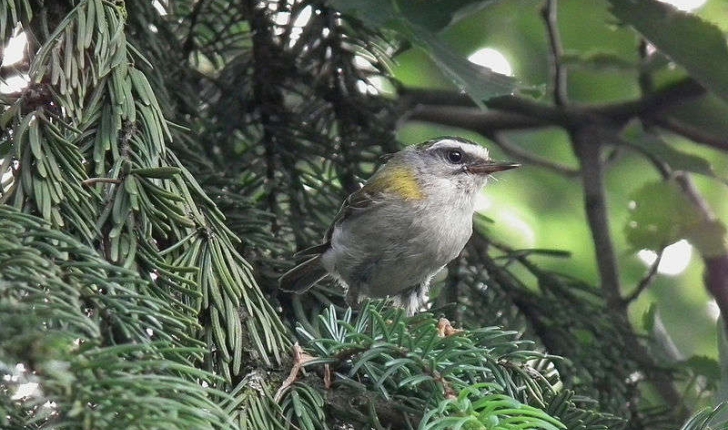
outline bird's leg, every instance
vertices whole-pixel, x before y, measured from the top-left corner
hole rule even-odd
[[[352,287],[347,287],[346,295],[345,300],[348,305],[353,308],[357,308],[359,301],[359,295],[358,290]]]

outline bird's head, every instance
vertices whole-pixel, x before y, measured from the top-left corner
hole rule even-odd
[[[475,193],[483,186],[490,175],[497,172],[519,167],[520,164],[509,162],[496,162],[491,159],[487,149],[470,141],[455,137],[440,137],[408,148],[402,153],[405,159],[416,167],[418,179],[426,183],[433,181],[441,184],[450,182],[456,187]]]
[[[410,146],[391,156],[387,163],[369,182],[367,186],[371,192],[382,191],[395,194],[407,200],[421,200],[434,195],[444,203],[447,198],[453,197],[458,200],[463,197],[473,197],[485,183],[489,175],[493,173],[518,167],[520,164],[509,162],[496,162],[490,159],[487,149],[465,139],[453,137],[441,137],[416,145]]]

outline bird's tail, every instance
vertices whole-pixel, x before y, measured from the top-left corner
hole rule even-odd
[[[294,292],[299,294],[305,292],[327,275],[327,271],[321,264],[321,255],[317,255],[293,268],[284,274],[279,279],[279,288],[284,291],[290,292]]]

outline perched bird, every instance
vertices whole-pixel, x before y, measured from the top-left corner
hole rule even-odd
[[[364,186],[346,199],[331,226],[326,233],[322,244],[302,251],[297,254],[311,257],[283,275],[279,281],[281,290],[302,293],[329,274],[348,288],[347,301],[353,306],[363,297],[392,297],[397,305],[404,306],[411,314],[419,307],[426,296],[431,278],[461,252],[472,233],[472,219],[476,197],[490,174],[520,166],[511,162],[499,163],[490,159],[487,149],[462,138],[442,137],[406,148],[394,154],[368,181]]]

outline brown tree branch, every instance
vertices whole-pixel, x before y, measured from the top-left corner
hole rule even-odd
[[[721,150],[728,151],[728,138],[721,136],[712,135],[696,127],[683,123],[676,119],[668,116],[664,117],[663,116],[650,118],[651,123],[671,132],[689,139],[696,143],[713,147]]]
[[[449,126],[453,126],[471,130],[484,135],[496,131],[521,130],[554,126],[551,121],[516,113],[492,110],[483,112],[479,109],[456,106],[417,105],[405,118],[405,120],[430,122]]]
[[[704,258],[705,270],[705,285],[708,290],[715,299],[722,315],[728,315],[728,255],[724,254],[719,256]],[[728,326],[728,319],[724,318],[724,323]]]
[[[538,103],[529,99],[517,96],[510,96],[495,98],[486,102],[489,111],[478,110],[466,96],[450,91],[413,89],[401,89],[400,101],[403,109],[409,111],[404,120],[417,121],[425,121],[463,128],[485,134],[500,131],[540,128],[551,126],[569,128],[576,127],[589,121],[598,120],[618,126],[636,118],[642,118],[652,122],[662,112],[676,106],[682,105],[705,95],[705,89],[692,79],[685,79],[675,84],[635,100],[600,105],[584,106],[554,106]]]
[[[602,158],[602,134],[598,127],[593,125],[583,127],[570,131],[574,151],[581,164],[582,177],[585,201],[585,209],[593,240],[595,246],[596,258],[600,275],[601,287],[608,306],[612,310],[617,311],[623,308],[619,275],[616,255],[612,241],[607,217],[606,196],[604,174],[604,164]]]
[[[554,103],[558,106],[565,106],[568,104],[567,79],[567,71],[565,66],[562,61],[564,53],[560,35],[558,28],[558,7],[557,0],[546,0],[546,1],[541,11],[541,15],[545,22],[551,54],[549,57],[552,71]]]
[[[728,315],[728,253],[725,252],[720,255],[702,255],[705,266],[704,282],[707,289],[715,299],[722,315]],[[694,184],[689,174],[685,173],[681,173],[675,177],[686,195],[694,204],[698,209],[703,219],[704,225],[708,225],[716,222],[717,220],[715,215]],[[728,318],[724,318],[724,322],[728,325]],[[717,240],[723,240],[726,238],[720,238]]]

